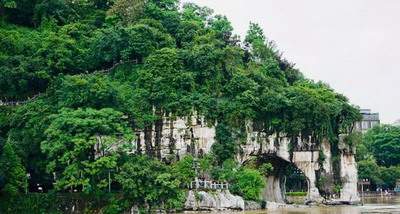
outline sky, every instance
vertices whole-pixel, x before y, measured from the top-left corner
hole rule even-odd
[[[182,2],[193,2],[201,6],[206,6],[212,8],[216,14],[226,15],[231,22],[235,33],[244,38],[250,22],[256,22],[262,26],[268,39],[275,41],[279,50],[283,52],[285,58],[294,63],[306,77],[328,83],[332,88],[348,97],[351,103],[362,108],[370,108],[374,112],[379,112],[382,123],[391,123],[400,118],[400,11],[400,0],[337,0],[333,1],[323,0],[185,0]]]

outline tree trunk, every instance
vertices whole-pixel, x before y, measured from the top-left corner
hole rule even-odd
[[[144,135],[146,154],[149,155],[151,157],[153,156],[153,152],[152,139],[152,125],[149,125],[145,127],[144,131],[145,137]]]
[[[170,127],[169,140],[169,150],[170,154],[174,154],[174,151],[176,147],[175,143],[176,144],[175,140],[173,136],[174,122],[172,118],[170,120],[169,129]]]
[[[160,110],[155,113],[157,114],[159,118],[155,121],[155,144],[156,156],[160,161],[161,159],[161,140],[162,136],[163,122],[163,115],[161,110]]]
[[[191,134],[190,141],[191,139],[190,149],[191,151],[190,150],[191,155],[195,157],[196,153],[195,142],[193,130],[193,128],[190,128],[190,136]]]
[[[136,144],[137,150],[136,148],[136,153],[138,154],[142,154],[142,147],[141,143],[140,132],[137,132],[136,135],[137,139]]]

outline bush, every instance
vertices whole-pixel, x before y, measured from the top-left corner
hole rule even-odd
[[[261,189],[265,186],[265,182],[263,177],[259,171],[254,169],[245,168],[241,168],[239,171],[234,174],[234,179],[232,184],[231,185],[231,191],[244,197],[244,199],[249,200],[254,200],[256,201],[260,199]]]
[[[174,175],[170,167],[157,160],[150,158],[147,156],[134,156],[127,160],[122,166],[116,177],[117,182],[121,185],[123,192],[123,200],[125,200],[131,204],[137,204],[140,208],[144,208],[146,204],[151,207],[164,208],[169,209],[173,207],[178,208],[182,207],[184,202],[184,193],[182,189],[180,189],[181,182],[176,175]]]
[[[190,183],[190,182],[194,180],[195,176],[194,163],[194,159],[191,155],[187,155],[189,156],[186,156],[182,159],[174,164],[172,168],[173,172],[173,174],[175,174],[177,178],[181,183],[185,185]]]

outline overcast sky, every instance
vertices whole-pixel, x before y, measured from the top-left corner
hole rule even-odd
[[[400,118],[400,74],[399,70],[400,60],[400,0],[337,0],[333,1],[323,0],[186,0],[183,2],[192,2],[214,9],[215,13],[226,15],[230,20],[237,34],[244,36],[250,21],[258,23],[262,26],[266,35],[270,40],[274,40],[287,59],[294,63],[308,78],[324,81],[339,92],[345,94],[352,103],[363,108],[370,108],[374,111],[380,113],[382,122],[389,123]]]

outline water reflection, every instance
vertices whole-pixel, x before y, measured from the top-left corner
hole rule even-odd
[[[343,206],[321,207],[312,207],[290,208],[278,209],[276,210],[245,212],[245,214],[359,214],[370,213],[368,214],[377,213],[381,213],[400,214],[400,197],[378,197],[374,198],[365,198],[365,206]]]

